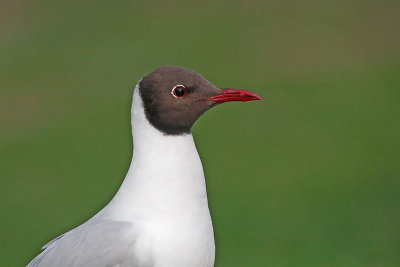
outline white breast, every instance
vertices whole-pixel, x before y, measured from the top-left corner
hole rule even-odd
[[[101,215],[111,219],[134,222],[140,229],[140,236],[135,248],[139,253],[138,257],[151,258],[156,266],[186,267],[195,266],[213,266],[215,251],[212,225],[208,206],[203,168],[191,134],[180,136],[168,136],[155,129],[146,119],[137,87],[134,93],[132,112],[132,118],[134,145],[134,154],[130,169],[118,193]]]

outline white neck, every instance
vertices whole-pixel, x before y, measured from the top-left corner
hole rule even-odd
[[[202,165],[191,134],[179,135],[166,135],[152,126],[147,119],[144,112],[142,100],[137,86],[134,91],[133,101],[131,113],[132,130],[134,147],[134,153],[128,173],[119,191],[104,211],[103,215],[114,219],[132,221],[170,219],[178,217],[185,219],[193,220],[205,216],[209,218],[209,214],[203,170]]]

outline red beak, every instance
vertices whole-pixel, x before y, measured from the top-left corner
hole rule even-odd
[[[233,101],[243,101],[261,100],[261,97],[249,91],[248,91],[240,89],[221,88],[223,91],[223,93],[218,95],[213,96],[205,99],[218,103],[221,103]]]

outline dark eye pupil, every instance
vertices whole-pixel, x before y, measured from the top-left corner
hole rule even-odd
[[[172,90],[171,94],[172,93],[175,97],[181,97],[186,95],[187,93],[185,86],[181,85],[176,85]]]
[[[176,88],[175,93],[177,96],[183,96],[185,93],[185,89],[181,88]]]

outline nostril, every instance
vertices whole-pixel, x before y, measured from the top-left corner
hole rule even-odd
[[[222,88],[223,89],[225,94],[237,94],[237,91],[232,89],[228,89]]]

